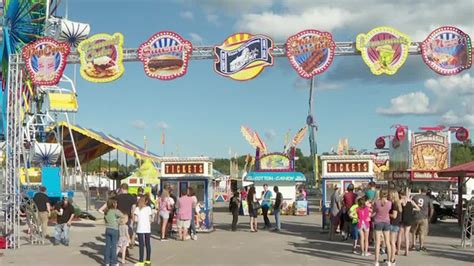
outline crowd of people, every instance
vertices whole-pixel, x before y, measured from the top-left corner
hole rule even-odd
[[[329,239],[333,240],[338,228],[343,240],[347,240],[350,236],[353,241],[352,252],[364,256],[371,256],[370,250],[371,245],[374,253],[375,266],[379,264],[381,254],[387,254],[385,261],[390,266],[396,265],[396,256],[401,254],[402,244],[404,248],[403,255],[408,256],[411,250],[426,251],[424,240],[428,233],[430,219],[434,212],[433,205],[430,197],[426,195],[426,188],[421,188],[421,193],[411,196],[408,191],[386,190],[377,190],[375,182],[370,182],[367,191],[358,190],[354,193],[354,186],[350,183],[343,195],[338,186],[334,187],[334,192],[331,196],[330,213],[330,228]],[[419,241],[419,247],[415,248],[417,237]]]

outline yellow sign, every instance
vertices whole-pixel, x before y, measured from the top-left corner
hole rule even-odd
[[[114,33],[113,35],[105,34],[97,34],[81,42],[78,47],[81,62],[80,73],[83,78],[91,82],[100,82],[98,83],[109,82],[117,79],[124,73],[123,58],[123,35],[120,33]]]
[[[49,109],[50,111],[59,112],[76,112],[78,108],[78,105],[76,95],[72,93],[48,93],[49,105]]]
[[[445,169],[449,167],[449,150],[450,144],[449,137],[449,133],[443,132],[422,132],[420,133],[414,133],[412,140],[412,170],[433,171],[437,171]]]
[[[370,31],[366,34],[358,34],[356,41],[356,48],[361,52],[363,60],[370,68],[373,74],[378,75],[384,74],[391,75],[395,74],[399,68],[403,65],[407,57],[411,41],[410,37],[402,33],[395,29],[388,27],[379,27]]]
[[[41,184],[42,182],[42,173],[41,168],[28,168],[27,171],[30,184]],[[21,184],[27,184],[27,180],[26,175],[25,168],[21,168],[20,171],[20,180]]]

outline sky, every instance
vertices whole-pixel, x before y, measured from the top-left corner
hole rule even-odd
[[[308,112],[309,84],[292,69],[287,58],[277,58],[273,67],[268,67],[256,78],[250,81],[241,82],[220,76],[213,71],[213,60],[190,61],[186,76],[170,81],[163,81],[147,78],[141,62],[125,63],[125,74],[118,80],[103,84],[92,83],[83,79],[78,72],[79,66],[68,65],[65,73],[71,77],[76,76],[79,109],[74,121],[84,127],[102,131],[141,144],[146,135],[149,150],[161,155],[226,157],[237,155],[253,154],[254,150],[240,134],[240,125],[247,125],[261,135],[271,151],[282,151],[286,133],[295,134],[305,123]],[[358,33],[366,33],[376,26],[391,26],[411,36],[414,41],[422,41],[432,30],[445,25],[454,25],[474,37],[473,0],[437,1],[432,0],[416,1],[378,1],[374,0],[360,1],[341,0],[337,1],[301,0],[195,0],[64,0],[59,13],[64,16],[67,7],[68,20],[91,24],[91,34],[121,32],[124,36],[124,47],[136,48],[156,32],[167,30],[176,32],[196,45],[220,45],[229,35],[238,32],[260,33],[270,36],[278,43],[282,43],[291,35],[305,29],[314,29],[331,32],[335,41],[354,41]],[[319,152],[329,151],[336,146],[340,138],[348,138],[351,147],[373,150],[376,137],[395,133],[392,124],[403,124],[414,130],[425,125],[462,125],[474,130],[474,73],[472,69],[451,77],[440,76],[427,67],[419,56],[410,56],[400,70],[393,76],[374,76],[359,56],[337,57],[327,71],[316,77],[316,87],[313,112],[318,127],[317,140]],[[309,154],[308,138],[300,144],[304,154]],[[166,132],[166,143],[164,149],[160,141],[162,129]]]

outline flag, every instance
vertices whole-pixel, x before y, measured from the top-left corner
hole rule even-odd
[[[165,145],[165,134],[164,130],[162,130],[161,139],[161,144],[164,145]]]

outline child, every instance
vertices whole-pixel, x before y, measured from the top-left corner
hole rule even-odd
[[[360,234],[361,254],[363,256],[368,256],[372,255],[368,252],[370,227],[371,215],[370,209],[366,204],[366,199],[365,197],[358,199],[358,207],[356,210],[358,218],[358,222],[357,226]]]
[[[129,245],[130,241],[130,237],[128,231],[128,224],[127,226],[128,220],[128,215],[124,215],[124,217],[120,220],[119,231],[119,238],[117,252],[117,256],[119,252],[121,252],[122,258],[122,264],[124,264],[125,263],[125,259],[127,248]]]
[[[351,236],[354,241],[352,250],[354,254],[357,254],[357,250],[356,252],[357,247],[357,243],[359,238],[358,225],[358,221],[357,208],[360,206],[356,203],[354,203],[349,210],[349,216],[352,220],[351,229]]]
[[[141,197],[138,201],[138,206],[134,212],[135,221],[137,222],[137,230],[136,232],[138,237],[139,243],[139,261],[138,265],[151,264],[150,260],[151,256],[151,250],[150,239],[151,229],[152,211],[150,207],[146,205],[147,203],[145,197]],[[146,248],[146,261],[144,261],[144,254]]]

